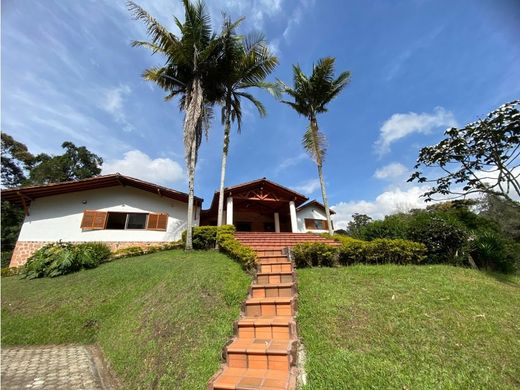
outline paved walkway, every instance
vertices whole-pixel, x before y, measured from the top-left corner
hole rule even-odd
[[[93,347],[70,345],[60,346],[20,347],[2,348],[1,355],[1,389],[54,389],[63,390],[68,389],[81,390],[102,390],[108,388],[101,383],[99,357]]]

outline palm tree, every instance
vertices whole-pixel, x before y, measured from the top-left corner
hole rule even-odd
[[[290,88],[281,81],[282,90],[295,100],[289,101],[282,100],[282,102],[289,105],[299,114],[306,117],[309,121],[309,125],[303,137],[302,143],[305,149],[315,162],[317,166],[321,189],[328,225],[329,233],[333,234],[329,208],[326,193],[322,170],[324,157],[326,152],[326,137],[319,129],[316,115],[327,111],[326,105],[342,91],[350,80],[350,72],[347,71],[340,74],[338,78],[334,79],[334,66],[335,58],[331,57],[326,57],[319,60],[313,67],[312,75],[308,77],[303,73],[299,65],[293,65],[293,74],[294,88]]]
[[[131,46],[141,46],[150,49],[153,54],[158,53],[162,54],[166,59],[164,66],[146,69],[142,74],[145,79],[156,83],[168,93],[164,100],[169,100],[176,96],[180,96],[180,109],[185,112],[184,125],[184,144],[189,186],[186,249],[192,250],[192,236],[195,168],[199,149],[204,131],[207,131],[211,117],[211,107],[221,96],[219,85],[218,65],[222,52],[222,41],[212,32],[210,19],[203,5],[200,1],[193,4],[188,0],[183,0],[185,12],[185,20],[182,24],[175,16],[175,22],[180,31],[179,37],[169,31],[137,4],[131,1],[127,3],[136,20],[142,20],[146,25],[150,41],[133,41]]]
[[[245,37],[241,37],[236,34],[235,29],[238,23],[232,24],[230,20],[226,20],[223,31],[226,32],[222,35],[223,43],[222,71],[220,73],[225,75],[222,86],[224,94],[222,105],[222,123],[224,127],[224,136],[219,194],[217,226],[221,226],[223,221],[224,187],[230,135],[231,122],[236,122],[238,131],[240,134],[242,118],[241,99],[247,99],[255,106],[261,116],[266,116],[266,110],[262,103],[246,90],[253,88],[265,89],[274,94],[278,91],[277,85],[265,82],[265,78],[271,73],[278,63],[277,57],[271,53],[262,35],[258,34]]]

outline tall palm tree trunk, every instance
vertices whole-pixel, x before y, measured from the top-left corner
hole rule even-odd
[[[322,164],[317,164],[318,171],[321,189],[323,201],[324,206],[326,215],[329,233],[331,235],[333,235],[332,223],[331,221],[330,212],[328,204],[328,201],[326,193],[325,184],[323,176],[322,168]]]
[[[217,222],[217,226],[222,226],[223,222],[223,215],[224,193],[225,178],[227,161],[229,147],[230,137],[230,128],[231,124],[230,115],[231,107],[230,96],[228,96],[226,100],[225,114],[224,133],[224,138],[222,158],[221,169],[219,192],[218,213]]]
[[[195,170],[197,155],[198,140],[197,127],[201,120],[203,100],[203,92],[200,78],[194,78],[192,85],[191,92],[186,99],[186,113],[184,127],[184,139],[188,169],[188,181],[189,189],[188,193],[187,232],[185,250],[192,250],[193,216]]]
[[[328,203],[323,175],[322,167],[323,163],[324,151],[323,146],[320,141],[318,124],[315,116],[311,114],[310,119],[310,125],[312,133],[313,143],[315,154],[316,161],[320,183],[322,195],[322,199],[325,210],[326,215],[329,234],[333,235],[332,225]]]

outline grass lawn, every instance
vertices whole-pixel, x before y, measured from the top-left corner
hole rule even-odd
[[[359,266],[350,267],[302,269],[298,271],[299,290],[298,315],[299,334],[303,341],[307,356],[306,367],[308,378],[306,389],[516,389],[520,386],[520,278],[486,274],[478,271],[447,266]]]
[[[246,296],[250,279],[238,265],[225,256],[216,252],[199,252],[167,251],[144,256],[114,261],[94,269],[52,279],[23,280],[16,276],[2,279],[2,345],[77,343],[99,343],[109,363],[125,388],[149,388],[204,389],[207,381],[219,367],[222,348],[232,333],[232,321],[238,318],[240,305]]]

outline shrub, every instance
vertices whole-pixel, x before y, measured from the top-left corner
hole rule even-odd
[[[329,267],[338,265],[338,248],[322,243],[302,243],[293,247],[292,252],[292,256],[296,266],[300,268],[305,267],[327,266]]]
[[[2,251],[1,254],[1,268],[4,268],[9,267],[9,266],[13,251]]]
[[[219,250],[227,255],[241,264],[244,269],[251,270],[254,268],[256,261],[256,252],[252,249],[241,244],[234,236],[235,228],[231,225],[227,225],[217,228],[217,237]]]
[[[193,249],[206,250],[215,248],[217,239],[217,232],[218,228],[215,226],[199,226],[193,228],[192,241]],[[184,231],[182,235],[182,242],[185,243],[186,241],[186,231]]]
[[[520,264],[519,257],[520,244],[506,239],[502,236],[493,231],[487,230],[479,231],[471,242],[470,247],[470,252],[479,268],[490,269],[508,273],[515,272]]]
[[[366,253],[365,258],[367,263],[384,264],[382,263],[405,264],[419,264],[425,260],[427,249],[424,244],[400,239],[376,239],[366,243],[365,247]]]
[[[5,267],[1,269],[1,277],[6,277],[18,275],[22,272],[23,267],[16,267],[8,268],[10,267]]]
[[[23,269],[24,276],[30,279],[44,277],[54,277],[74,272],[83,269],[94,268],[109,258],[111,252],[107,245],[102,243],[89,243],[75,244],[58,242],[58,243],[47,244],[35,252],[28,260]]]

